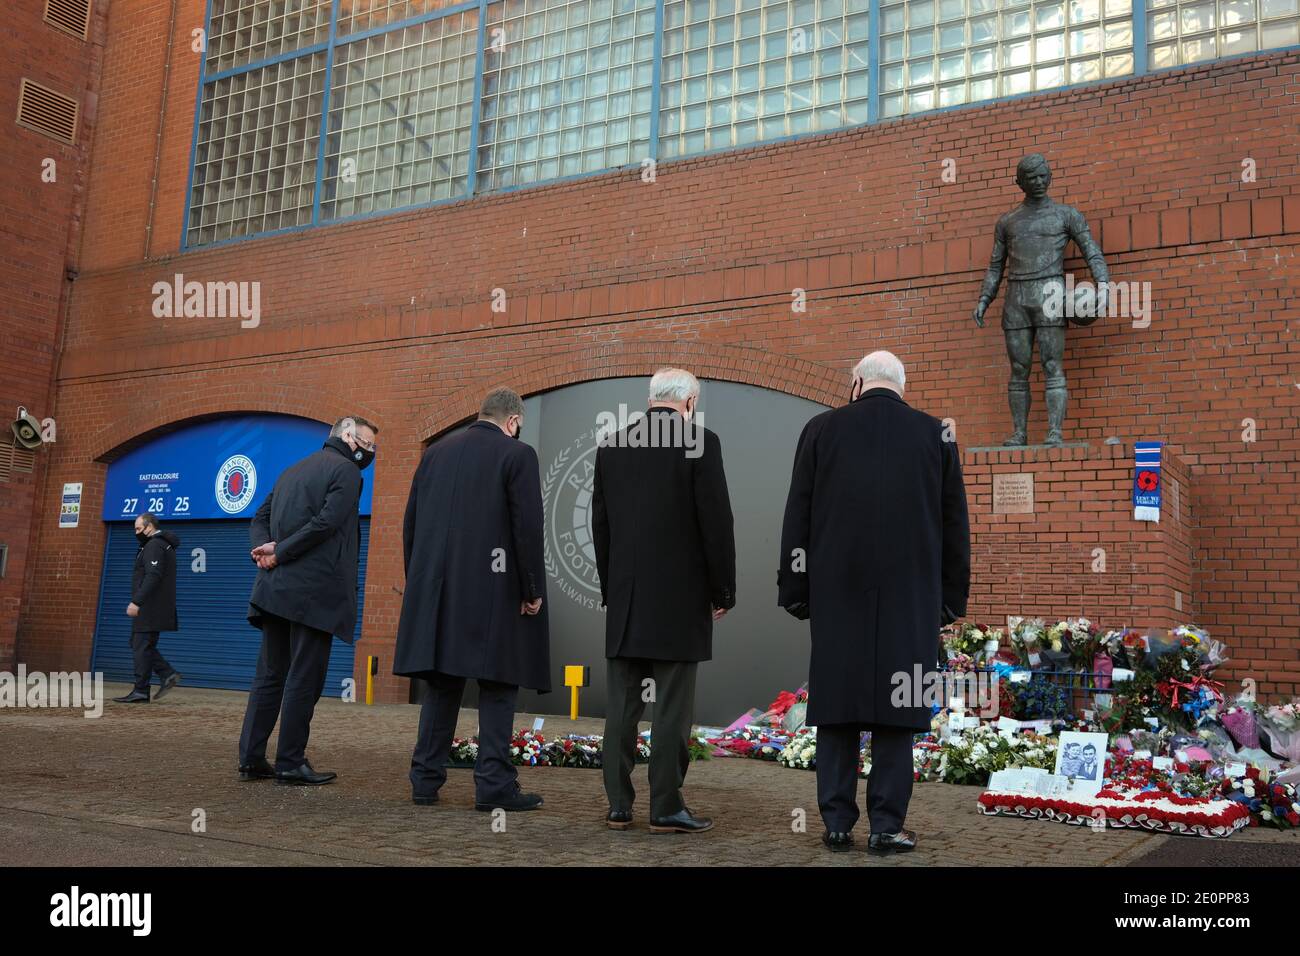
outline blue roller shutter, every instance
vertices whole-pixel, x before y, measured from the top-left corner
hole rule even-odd
[[[260,648],[260,632],[247,623],[248,599],[256,571],[249,558],[248,522],[244,520],[172,521],[165,526],[180,538],[177,565],[177,605],[180,630],[163,634],[159,644],[162,655],[184,675],[184,686],[247,690],[252,681]],[[131,522],[109,522],[92,665],[110,681],[130,681],[134,679],[130,642],[131,620],[123,613],[130,600],[131,575],[137,547]],[[324,695],[341,697],[344,680],[353,677],[354,646],[334,638]],[[362,516],[358,586],[359,613],[355,637],[360,638],[370,519]],[[198,574],[193,569],[195,547],[205,550],[206,570]]]

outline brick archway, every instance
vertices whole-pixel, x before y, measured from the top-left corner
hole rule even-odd
[[[364,404],[333,391],[276,384],[262,395],[245,384],[231,384],[179,400],[164,398],[136,410],[127,417],[101,429],[91,441],[92,460],[109,462],[162,434],[202,421],[231,415],[265,413],[284,414],[320,421],[333,422],[342,408],[383,425],[379,416]]]
[[[810,361],[798,360],[758,348],[695,341],[661,340],[637,340],[603,345],[593,351],[560,350],[517,368],[502,368],[499,372],[483,375],[464,384],[442,409],[421,419],[416,429],[421,441],[427,441],[476,413],[484,393],[496,384],[514,384],[526,396],[569,385],[606,378],[650,375],[657,368],[672,365],[688,369],[702,379],[720,380],[769,388],[833,407],[843,399],[847,388],[846,372]]]

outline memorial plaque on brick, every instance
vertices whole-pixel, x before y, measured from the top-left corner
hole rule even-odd
[[[993,514],[1034,514],[1033,473],[1013,473],[1011,474],[997,474],[993,476]]]

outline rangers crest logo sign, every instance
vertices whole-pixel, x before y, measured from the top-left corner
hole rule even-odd
[[[221,509],[230,514],[237,514],[244,510],[252,501],[256,491],[257,476],[256,469],[251,459],[243,455],[235,455],[226,460],[219,470],[215,481],[215,494],[217,502]]]

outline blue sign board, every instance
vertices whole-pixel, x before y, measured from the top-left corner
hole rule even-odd
[[[126,520],[149,510],[164,520],[251,518],[273,487],[280,475],[295,462],[320,449],[328,436],[329,425],[308,419],[276,414],[246,414],[204,422],[162,436],[124,455],[108,467],[102,518],[108,521]],[[366,470],[359,510],[363,516],[371,513],[373,468]]]

